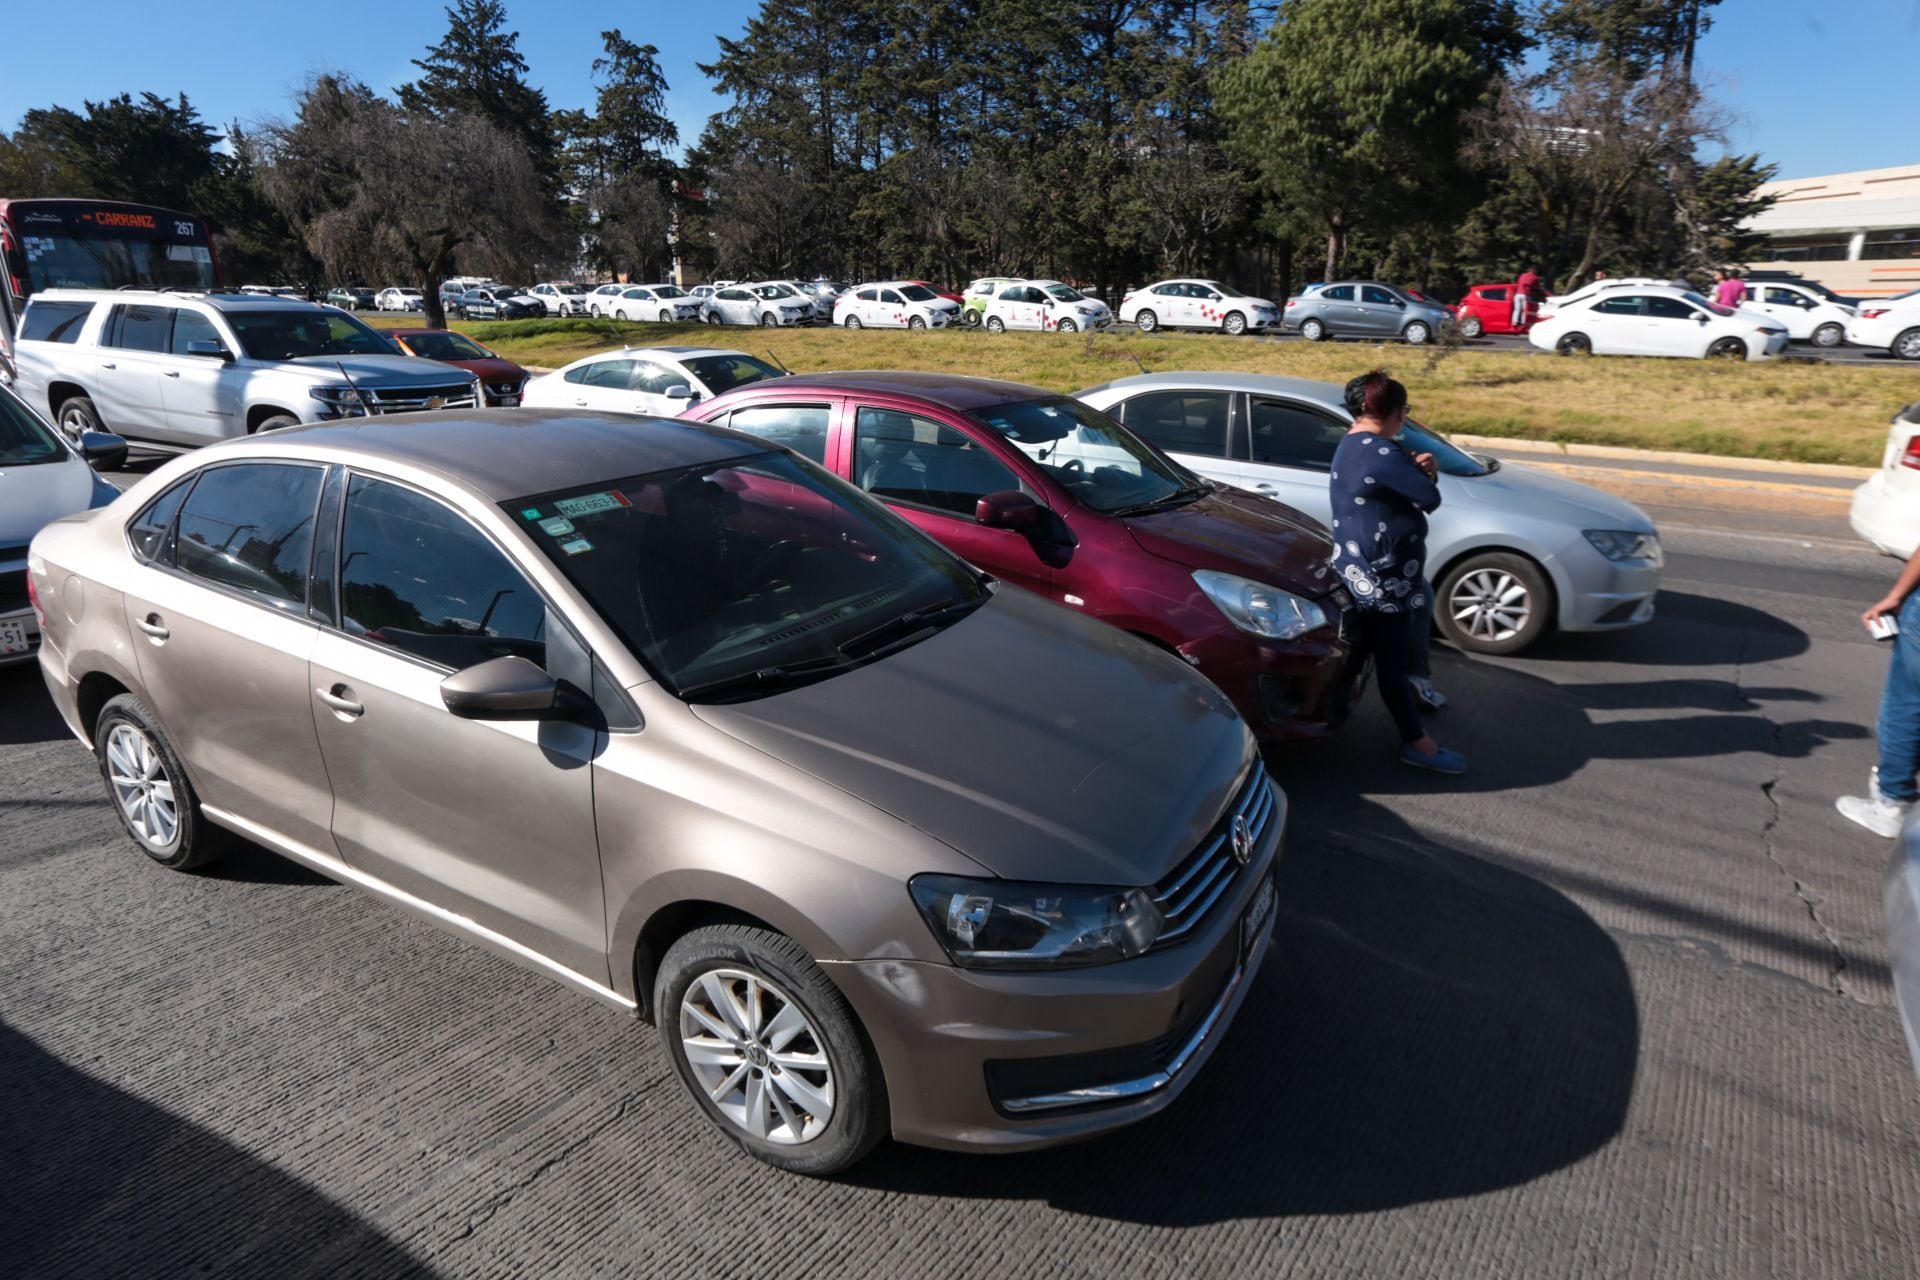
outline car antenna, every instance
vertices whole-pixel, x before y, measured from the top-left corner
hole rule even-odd
[[[370,416],[381,416],[382,412],[375,401],[363,393],[340,361],[336,360],[336,366],[341,372],[349,387],[360,401],[362,406]]]
[[[791,371],[770,349],[767,353],[769,357],[780,369],[783,375],[792,376]]]

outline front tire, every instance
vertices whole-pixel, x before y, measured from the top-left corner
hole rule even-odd
[[[230,851],[238,839],[205,819],[179,759],[149,711],[135,695],[126,692],[107,701],[95,723],[94,742],[101,773],[124,829],[150,858],[169,869],[189,870],[207,865]]]
[[[1715,340],[1708,348],[1705,354],[1708,359],[1745,360],[1749,357],[1748,347],[1742,339],[1730,336]]]
[[[1903,332],[1894,339],[1889,348],[1890,353],[1896,358],[1909,361],[1920,361],[1920,328],[1914,328]]]
[[[907,327],[910,329],[926,329],[926,321],[921,316],[915,315],[909,318]]]
[[[1415,321],[1408,324],[1403,331],[1403,337],[1406,343],[1413,346],[1424,345],[1431,339],[1432,333],[1430,326],[1422,321]]]
[[[1591,341],[1586,334],[1576,332],[1563,335],[1556,344],[1555,351],[1562,356],[1587,356],[1593,353]]]
[[[1319,342],[1325,340],[1329,335],[1324,323],[1316,318],[1303,321],[1301,328],[1301,334],[1304,339],[1311,342]]]
[[[1143,309],[1137,313],[1134,324],[1141,333],[1153,333],[1158,329],[1159,325],[1157,314],[1149,309]]]
[[[1055,331],[1061,333],[1068,333],[1077,332],[1078,327],[1074,321],[1062,318],[1056,325]]]
[[[998,334],[1004,333],[1006,328],[1004,321],[999,316],[989,316],[985,322],[985,328],[989,333]]]
[[[1555,602],[1551,585],[1538,565],[1521,556],[1504,552],[1486,552],[1468,556],[1448,570],[1439,585],[1434,617],[1446,639],[1464,651],[1492,655],[1513,654],[1535,643],[1552,625]]]
[[[104,431],[100,418],[91,400],[83,396],[74,396],[62,403],[56,422],[62,434],[71,443],[77,447],[84,433]]]
[[[728,924],[697,929],[675,942],[663,957],[653,992],[655,1019],[668,1058],[700,1108],[726,1137],[750,1156],[782,1169],[811,1176],[831,1176],[852,1167],[889,1133],[886,1086],[874,1051],[850,1006],[807,953],[789,937],[759,927]]]
[[[673,313],[669,310],[663,309],[659,314],[658,318],[660,323],[671,323],[673,319]]]
[[[1243,314],[1236,311],[1226,316],[1223,323],[1224,332],[1232,336],[1238,336],[1245,333],[1247,326],[1247,321]]]
[[[759,323],[761,327],[778,327],[779,322],[776,316],[771,313],[767,313],[762,315]]]

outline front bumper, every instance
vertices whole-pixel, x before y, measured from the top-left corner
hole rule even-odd
[[[1910,557],[1920,545],[1920,505],[1910,499],[1903,501],[1890,491],[1889,474],[1879,470],[1854,491],[1848,520],[1855,533],[1883,553],[1904,559]]]
[[[1351,641],[1351,624],[1343,620],[1339,628],[1317,631],[1290,641],[1269,640],[1232,628],[1181,644],[1177,651],[1227,695],[1255,734],[1265,741],[1323,737],[1339,727],[1347,718],[1364,687],[1368,666]]]
[[[997,973],[915,961],[830,962],[825,966],[860,1017],[880,1057],[891,1102],[893,1137],[904,1142],[953,1149],[1015,1151],[1079,1140],[1144,1120],[1173,1104],[1216,1050],[1245,1001],[1270,945],[1275,908],[1243,944],[1242,922],[1272,879],[1283,837],[1285,797],[1274,787],[1282,818],[1203,927],[1177,944],[1124,963],[1046,973]],[[1049,1078],[1075,1085],[1029,1087]]]
[[[1664,564],[1648,560],[1613,561],[1583,545],[1580,551],[1562,560],[1571,578],[1571,589],[1560,605],[1559,628],[1568,631],[1613,630],[1642,624],[1652,619]]]

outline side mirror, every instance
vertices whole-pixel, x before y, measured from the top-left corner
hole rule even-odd
[[[1405,309],[1408,304],[1404,299],[1395,299],[1395,306],[1401,309]]]
[[[1709,323],[1710,317],[1703,313],[1695,312],[1694,317],[1699,324],[1704,325]]]
[[[187,347],[187,354],[191,356],[212,357],[229,363],[233,358],[232,353],[218,340],[190,340]]]
[[[82,433],[79,443],[80,452],[86,461],[97,469],[116,470],[124,467],[128,454],[128,442],[119,435],[103,432],[88,431]]]
[[[1031,496],[1019,490],[1011,489],[986,494],[976,501],[976,522],[983,526],[1016,530],[1030,529],[1038,525],[1044,510]]]
[[[556,681],[538,666],[520,656],[505,656],[480,663],[449,676],[439,685],[443,702],[450,713],[460,718],[480,720],[538,720],[554,718],[559,691]]]
[[[667,387],[662,394],[670,400],[692,400],[696,398],[690,386],[684,383],[676,383]]]

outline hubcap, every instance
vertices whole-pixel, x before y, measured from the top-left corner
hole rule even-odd
[[[148,844],[161,850],[172,844],[178,832],[178,817],[173,786],[157,749],[145,733],[128,723],[115,725],[107,739],[108,772],[115,799],[132,830]]]
[[[1488,568],[1475,570],[1463,576],[1455,586],[1448,604],[1453,620],[1470,637],[1477,640],[1499,642],[1509,640],[1524,630],[1531,616],[1530,593],[1520,580],[1506,571]]]
[[[1920,330],[1915,330],[1902,335],[1897,343],[1897,351],[1900,356],[1907,359],[1920,359]]]
[[[831,1121],[835,1103],[834,1080],[823,1037],[787,993],[757,974],[721,968],[701,975],[681,999],[679,1022],[682,1050],[701,1087],[724,1116],[753,1136],[782,1145],[795,1145],[816,1138]]]
[[[60,428],[69,441],[77,445],[85,432],[92,428],[85,415],[77,410],[70,409],[63,412],[58,420]]]

